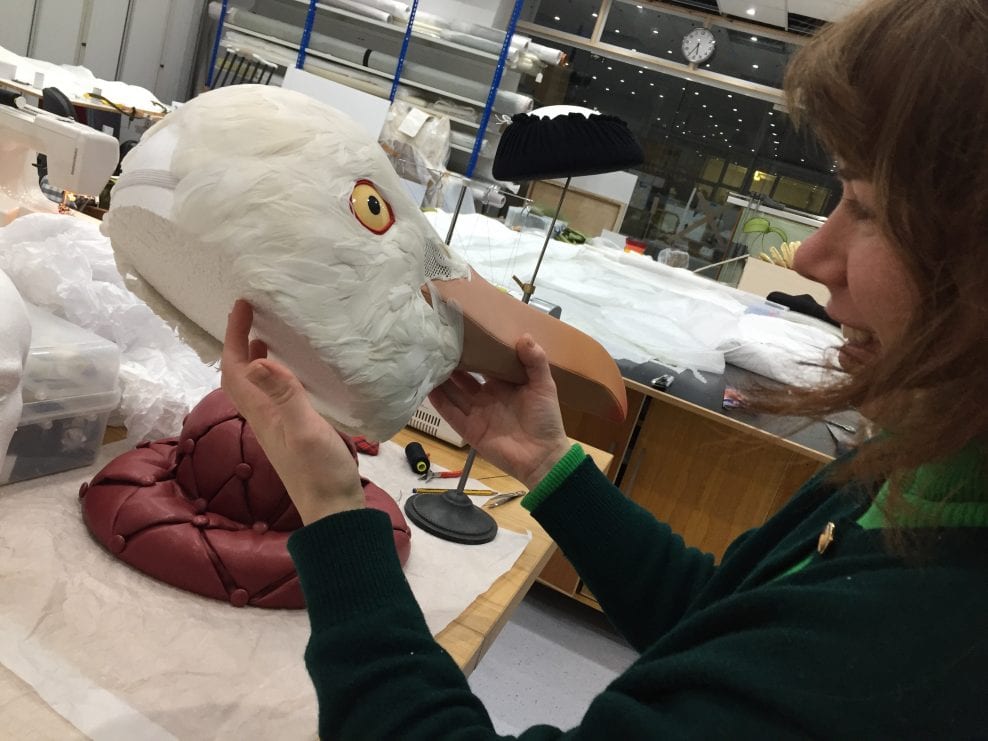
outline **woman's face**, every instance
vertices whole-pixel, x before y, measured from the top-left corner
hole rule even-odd
[[[841,323],[847,341],[840,351],[839,362],[847,371],[876,359],[883,350],[898,340],[918,302],[918,290],[900,258],[896,246],[879,230],[875,215],[874,187],[865,180],[843,177],[844,192],[842,200],[823,226],[796,250],[794,267],[801,275],[824,284],[832,294],[825,310],[833,319]]]

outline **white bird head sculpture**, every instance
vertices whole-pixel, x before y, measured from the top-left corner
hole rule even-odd
[[[255,309],[254,335],[264,340],[273,354],[291,367],[323,413],[345,432],[386,440],[406,423],[427,393],[459,366],[510,380],[522,380],[513,347],[524,330],[545,341],[537,326],[547,325],[557,344],[571,345],[576,335],[596,346],[610,387],[605,411],[612,417],[624,415],[624,392],[612,360],[588,337],[490,287],[444,244],[406,193],[381,147],[343,113],[301,94],[275,87],[239,85],[202,94],[154,125],[126,159],[102,228],[112,242],[122,273],[135,273],[183,316],[218,340],[224,335],[227,314],[237,298],[247,299]],[[594,373],[576,372],[593,387],[601,386]]]

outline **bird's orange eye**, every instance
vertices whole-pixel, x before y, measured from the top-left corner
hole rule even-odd
[[[391,208],[373,183],[368,180],[359,180],[355,185],[350,197],[350,207],[353,214],[364,227],[375,234],[383,234],[389,230],[395,221]]]

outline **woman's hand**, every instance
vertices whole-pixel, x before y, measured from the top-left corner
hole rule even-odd
[[[304,523],[308,524],[331,514],[364,507],[364,496],[355,461],[346,445],[334,428],[314,410],[300,382],[286,367],[266,358],[267,349],[262,341],[248,341],[253,316],[251,307],[246,301],[237,301],[229,317],[222,357],[222,387],[251,426],[258,441],[282,480]]]
[[[530,489],[537,485],[570,448],[570,443],[565,434],[555,386],[544,350],[526,333],[516,344],[516,352],[527,373],[527,382],[519,385],[493,380],[480,383],[471,375],[458,371],[429,395],[430,402],[458,433],[486,459],[522,482]]]

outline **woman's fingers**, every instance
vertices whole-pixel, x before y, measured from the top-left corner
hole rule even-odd
[[[443,384],[432,391],[428,396],[430,402],[442,418],[443,417],[456,431],[461,432],[466,422],[467,414],[450,398],[447,387],[451,385],[450,380]]]
[[[454,406],[461,413],[468,416],[474,405],[473,401],[477,394],[482,392],[483,386],[474,378],[468,374],[460,371],[456,371],[436,389],[441,391],[445,401]]]
[[[536,343],[529,333],[524,333],[515,346],[519,360],[525,368],[529,384],[537,386],[553,383],[549,364],[545,352],[541,346]]]
[[[237,300],[229,315],[224,341],[222,357],[222,366],[231,370],[236,366],[249,362],[249,332],[252,324],[253,314],[252,308],[248,302],[241,300]]]
[[[267,351],[266,343],[259,340],[250,341],[249,336],[253,315],[252,307],[245,301],[238,300],[229,315],[222,357],[222,385],[242,413],[260,424],[262,417],[269,417],[275,411],[288,416],[305,414],[308,402],[300,383],[288,369],[273,361],[266,359]]]
[[[249,359],[252,360],[267,358],[268,350],[266,343],[263,340],[255,339],[249,341]]]

